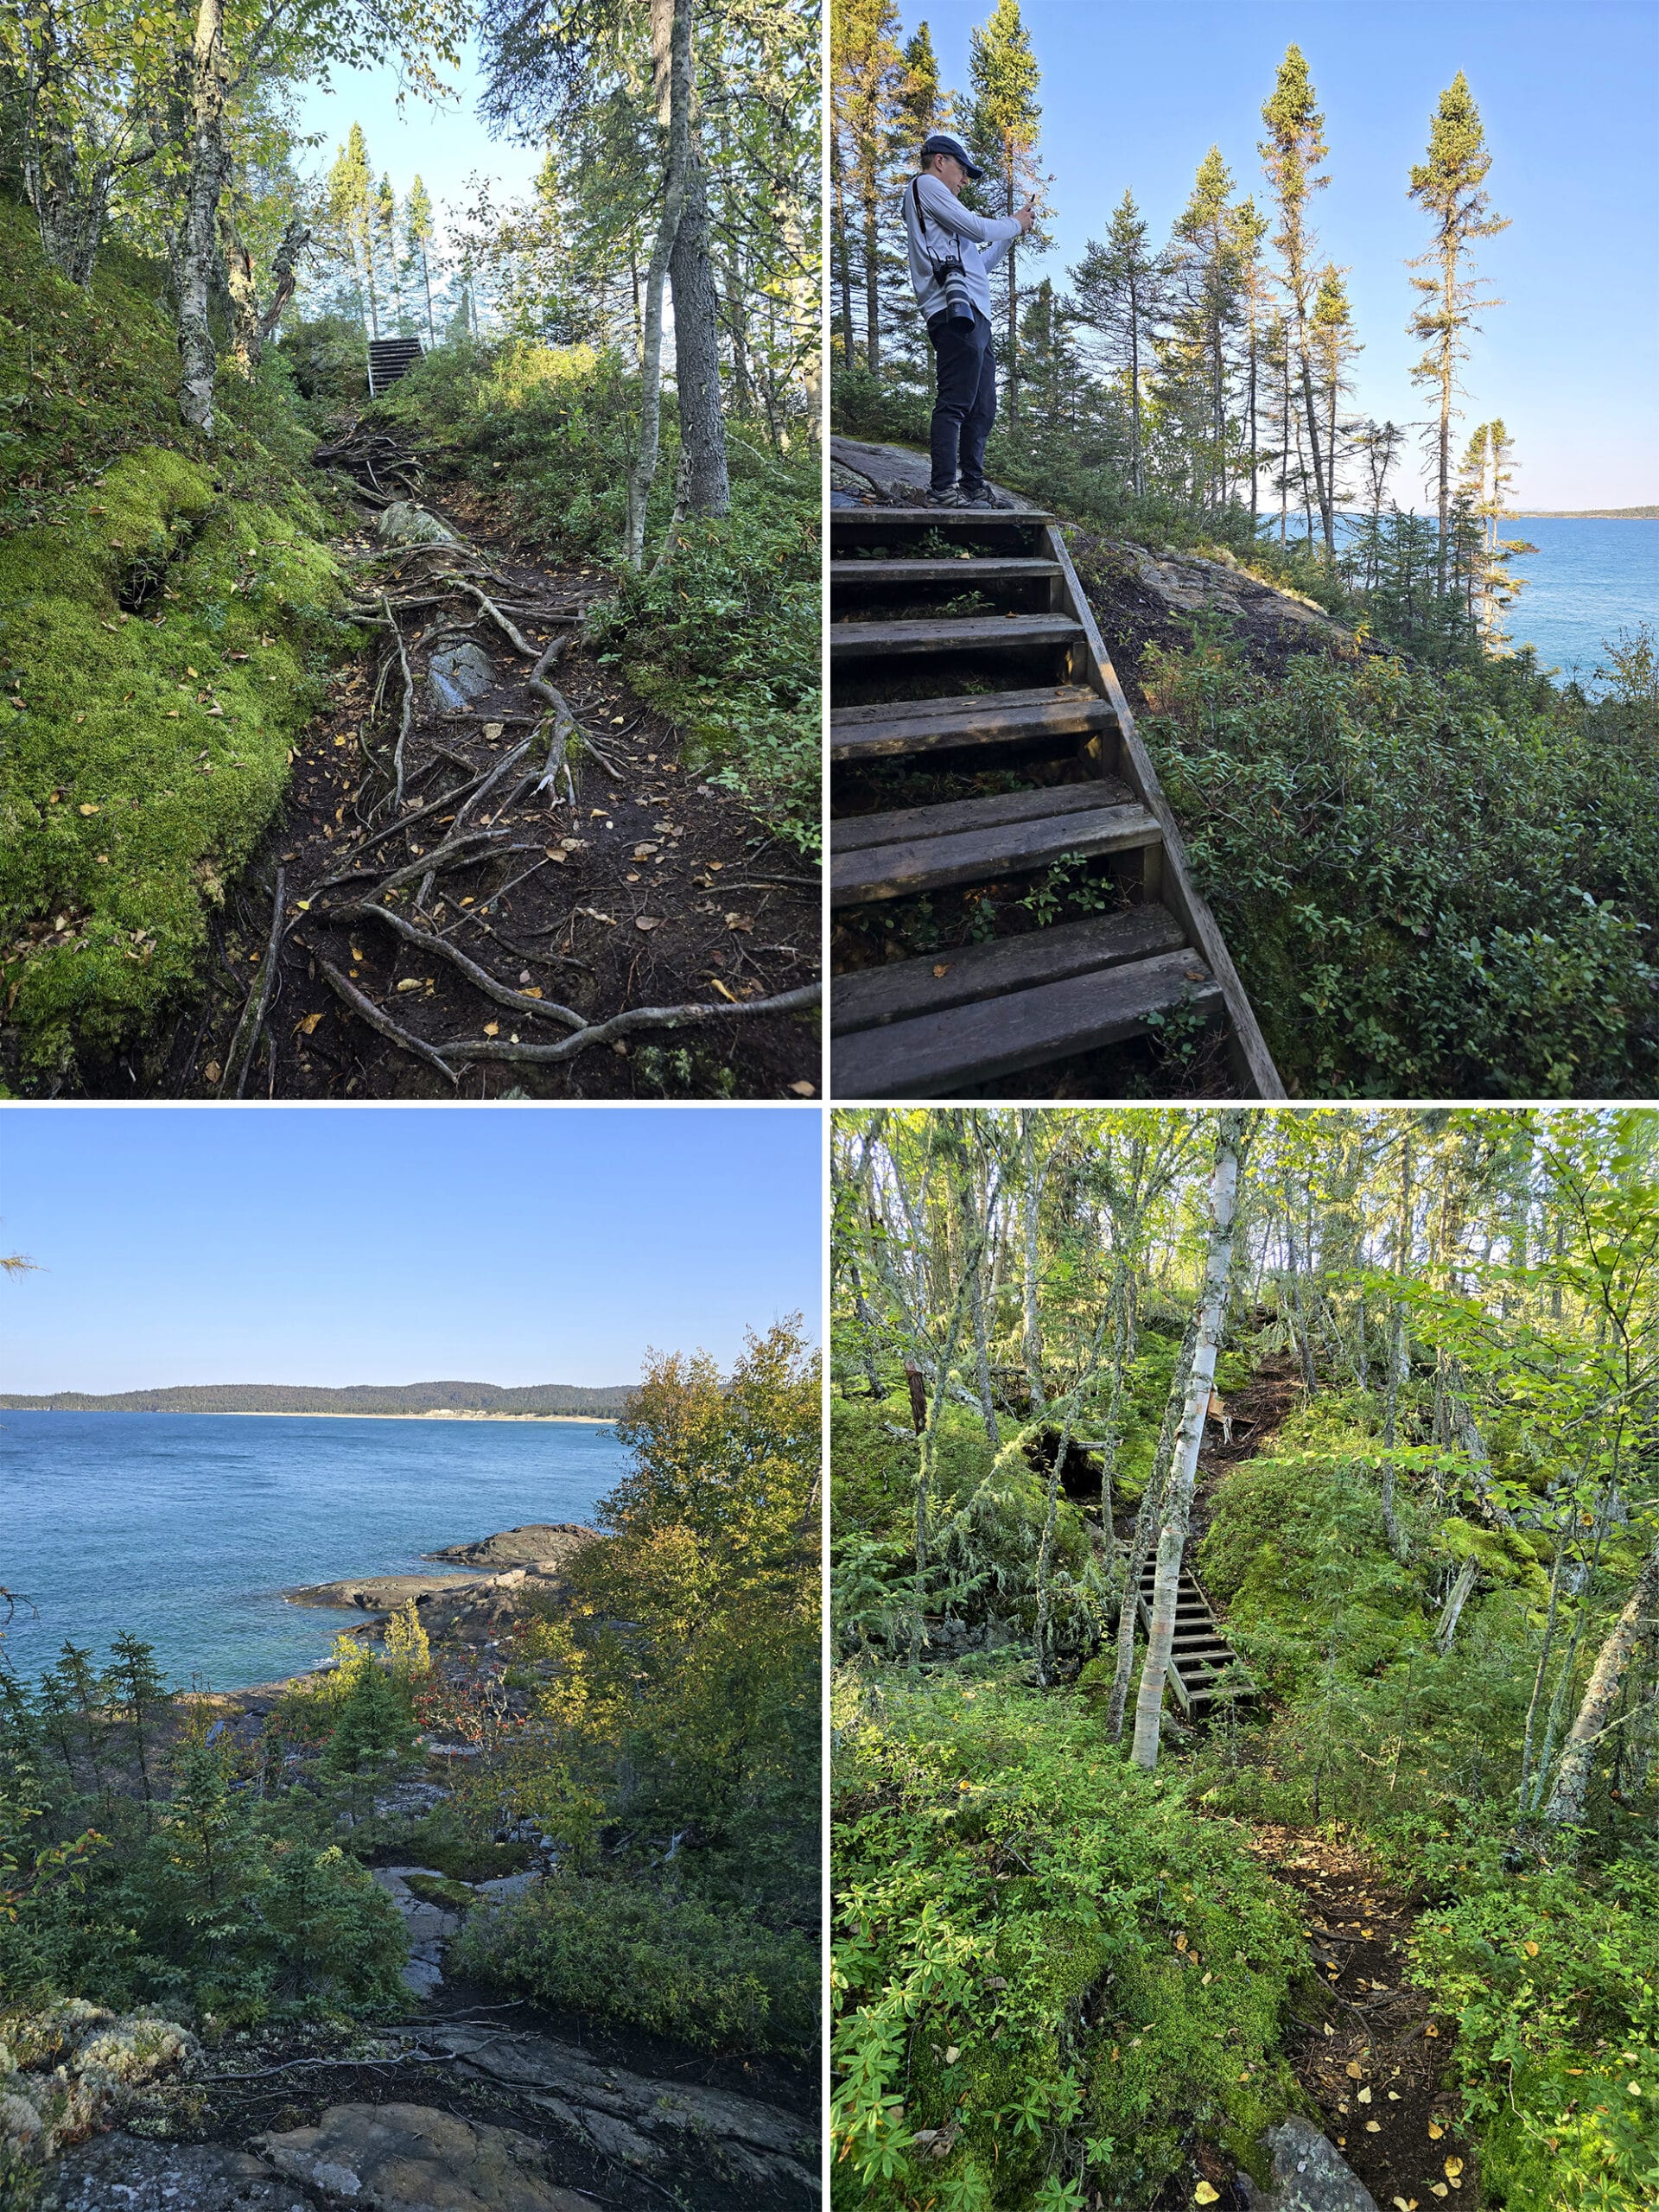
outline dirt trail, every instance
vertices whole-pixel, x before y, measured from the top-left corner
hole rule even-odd
[[[1461,2100],[1450,2075],[1454,2028],[1436,2014],[1426,1993],[1406,1982],[1407,1942],[1416,1915],[1409,1900],[1379,1874],[1363,1850],[1322,1834],[1258,1823],[1249,1847],[1280,1881],[1301,1896],[1310,1954],[1326,1997],[1320,2018],[1287,2046],[1287,2054],[1324,2131],[1382,2207],[1420,2208],[1479,2200],[1476,2154],[1461,2126]]]
[[[732,1007],[808,992],[818,972],[819,891],[811,864],[767,833],[737,797],[687,769],[676,728],[629,691],[575,626],[605,584],[594,565],[552,566],[507,538],[483,502],[453,486],[420,499],[479,551],[490,594],[537,650],[570,633],[554,674],[559,690],[616,768],[614,778],[589,758],[562,797],[522,788],[548,751],[544,703],[526,688],[531,665],[480,606],[406,571],[391,592],[434,591],[425,612],[403,619],[405,644],[447,604],[441,633],[412,656],[413,702],[401,817],[384,804],[403,688],[395,656],[378,715],[372,704],[386,633],[341,673],[296,748],[285,812],[211,930],[215,952],[207,992],[148,1057],[135,1051],[97,1083],[94,1095],[208,1097],[228,1094],[238,1070],[237,1030],[264,978],[276,868],[283,869],[287,916],[270,999],[240,1094],[250,1098],[802,1097],[817,1094],[820,1064],[817,1018],[809,1007],[632,1029],[552,1065],[488,1054],[563,1041],[571,1027],[536,1006],[566,1007],[592,1025],[645,1007]],[[480,842],[448,862],[417,912],[418,869],[393,904],[423,943],[382,919],[347,917],[341,909],[373,894],[376,877],[435,853],[458,813]],[[462,712],[436,712],[425,680],[431,652],[461,641],[483,649],[497,680]],[[378,550],[367,518],[343,549],[349,561]],[[504,770],[498,785],[466,796],[493,765]],[[323,888],[355,866],[356,880]]]

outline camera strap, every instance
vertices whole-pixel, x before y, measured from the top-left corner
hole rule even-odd
[[[963,269],[960,239],[957,240],[953,260],[945,260],[937,257],[929,246],[926,213],[919,196],[919,176],[911,179],[910,188],[915,206],[924,251],[942,282],[945,270],[953,266],[960,270]]]

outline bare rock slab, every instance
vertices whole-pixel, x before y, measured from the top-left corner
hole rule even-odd
[[[548,2171],[546,2156],[533,2139],[513,2130],[472,2123],[432,2107],[404,2104],[335,2106],[325,2111],[318,2126],[268,2136],[263,2148],[277,2171],[321,2192],[330,2202],[362,2208],[362,2212],[592,2212],[592,2200],[555,2184]]]
[[[429,663],[428,683],[430,703],[439,713],[463,711],[472,701],[493,690],[497,680],[494,667],[487,655],[476,645],[467,642],[434,652]]]
[[[1273,2189],[1265,2196],[1247,2177],[1240,2182],[1250,2212],[1379,2212],[1374,2199],[1332,2145],[1306,2120],[1294,2115],[1267,2132],[1273,2158]]]
[[[424,1555],[433,1560],[477,1567],[532,1567],[545,1573],[557,1572],[588,1545],[603,1540],[598,1531],[582,1523],[531,1524],[493,1535],[475,1541],[452,1545]]]
[[[175,2145],[149,2141],[118,2131],[68,2152],[48,2176],[41,2201],[41,2212],[310,2212],[293,2185],[261,2158],[213,2145]]]
[[[376,524],[377,534],[384,545],[397,545],[423,543],[459,543],[455,535],[438,517],[413,501],[397,501],[384,510]]]
[[[443,2023],[442,2039],[463,2069],[515,2091],[618,2161],[648,2170],[708,2167],[766,2198],[801,2202],[818,2190],[817,2138],[811,2121],[760,2100],[706,2086],[655,2079],[600,2062],[583,2050],[540,2035]]]
[[[286,1590],[283,1594],[289,1601],[315,1606],[337,1606],[377,1612],[392,1612],[411,1599],[417,1604],[438,1595],[477,1587],[479,1578],[473,1575],[389,1575],[349,1578],[340,1581]]]

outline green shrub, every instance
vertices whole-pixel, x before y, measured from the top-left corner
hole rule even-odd
[[[456,1943],[461,1967],[555,2007],[676,2038],[702,2049],[807,2054],[816,2037],[819,1968],[817,1947],[796,1932],[759,1926],[737,1911],[717,1911],[694,1897],[617,1879],[563,1875],[522,1895],[474,1911]]]
[[[1626,2212],[1659,2199],[1659,1863],[1627,1858],[1586,1879],[1562,1867],[1517,1872],[1503,1863],[1502,1839],[1490,1830],[1479,1838],[1453,1838],[1430,1856],[1427,1873],[1433,1879],[1437,1855],[1451,1886],[1449,1897],[1424,1913],[1413,1943],[1414,1978],[1458,2024],[1454,2059],[1467,2110],[1479,2131],[1483,2184],[1488,2202],[1510,2212]]]
[[[1214,903],[1281,1070],[1293,1091],[1309,1095],[1532,1096],[1649,1095],[1659,1075],[1658,973],[1650,918],[1659,909],[1659,758],[1651,740],[1607,744],[1596,719],[1535,710],[1529,696],[1494,704],[1493,684],[1463,672],[1442,677],[1376,657],[1350,664],[1301,654],[1270,678],[1244,671],[1227,652],[1149,653],[1141,672],[1151,708],[1142,728],[1205,893]]]
[[[1302,1951],[1293,1912],[1227,1822],[1195,1816],[1179,1783],[1125,1765],[1100,1742],[1097,1719],[1077,1700],[951,1676],[912,1684],[845,1673],[835,1688],[835,2133],[848,2205],[1065,2208],[1147,2205],[1180,2161],[1186,2133],[1202,2128],[1251,2161],[1262,2127],[1283,2113],[1294,2085],[1274,2049]]]

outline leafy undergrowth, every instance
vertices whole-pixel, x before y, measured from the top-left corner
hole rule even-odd
[[[1228,1821],[1196,1816],[1179,1781],[1126,1766],[1103,1743],[1097,1715],[1072,1696],[1031,1694],[980,1662],[932,1678],[846,1669],[835,1689],[838,1923],[832,1979],[837,2078],[833,2123],[848,2205],[1041,2208],[1148,2205],[1197,2132],[1223,2142],[1241,2164],[1262,2167],[1261,2133],[1292,2101],[1294,2083],[1274,2049],[1305,1956],[1292,1910]]]
[[[279,804],[291,740],[303,724],[339,635],[330,619],[340,597],[326,517],[303,484],[307,439],[277,360],[251,386],[226,378],[220,437],[210,447],[179,425],[173,400],[179,359],[150,267],[111,247],[85,293],[46,270],[24,210],[0,199],[0,671],[9,702],[0,753],[0,988],[24,1070],[66,1070],[77,1052],[105,1056],[153,1024],[199,972],[208,942],[208,917]]]
[[[688,744],[688,760],[743,798],[772,831],[809,855],[820,847],[820,482],[817,450],[803,442],[786,455],[766,451],[734,429],[728,434],[732,508],[727,518],[680,522],[666,559],[658,565],[671,518],[678,448],[672,420],[665,421],[664,454],[648,513],[645,572],[635,575],[619,559],[626,523],[626,486],[636,425],[638,389],[614,355],[511,340],[494,345],[449,344],[430,355],[378,404],[372,417],[400,428],[493,497],[527,540],[564,558],[588,557],[613,571],[614,595],[590,622],[590,636],[639,696],[675,720]]]
[[[1633,1855],[1583,1874],[1557,1866],[1517,1870],[1505,1864],[1502,1838],[1478,1822],[1429,1844],[1414,1872],[1442,1893],[1417,1923],[1414,1976],[1459,2024],[1456,2058],[1467,2112],[1482,2131],[1484,2178],[1491,2202],[1506,2207],[1618,2212],[1659,2200],[1659,1863]]]
[[[1457,672],[1441,677],[1382,658],[1347,664],[1299,654],[1272,677],[1248,671],[1230,649],[1209,645],[1187,652],[1148,651],[1141,675],[1152,709],[1142,727],[1206,897],[1212,900],[1287,1085],[1304,1096],[1645,1096],[1659,1079],[1659,972],[1650,918],[1659,908],[1659,744],[1609,707],[1576,714]]]
[[[757,1927],[741,1912],[719,1910],[691,1894],[671,1894],[627,1880],[576,1875],[489,1907],[468,1920],[455,1950],[458,1966],[493,1983],[563,2009],[680,2040],[696,2049],[772,2051],[804,2058],[817,2041],[820,1973],[817,1946],[796,1931]]]

